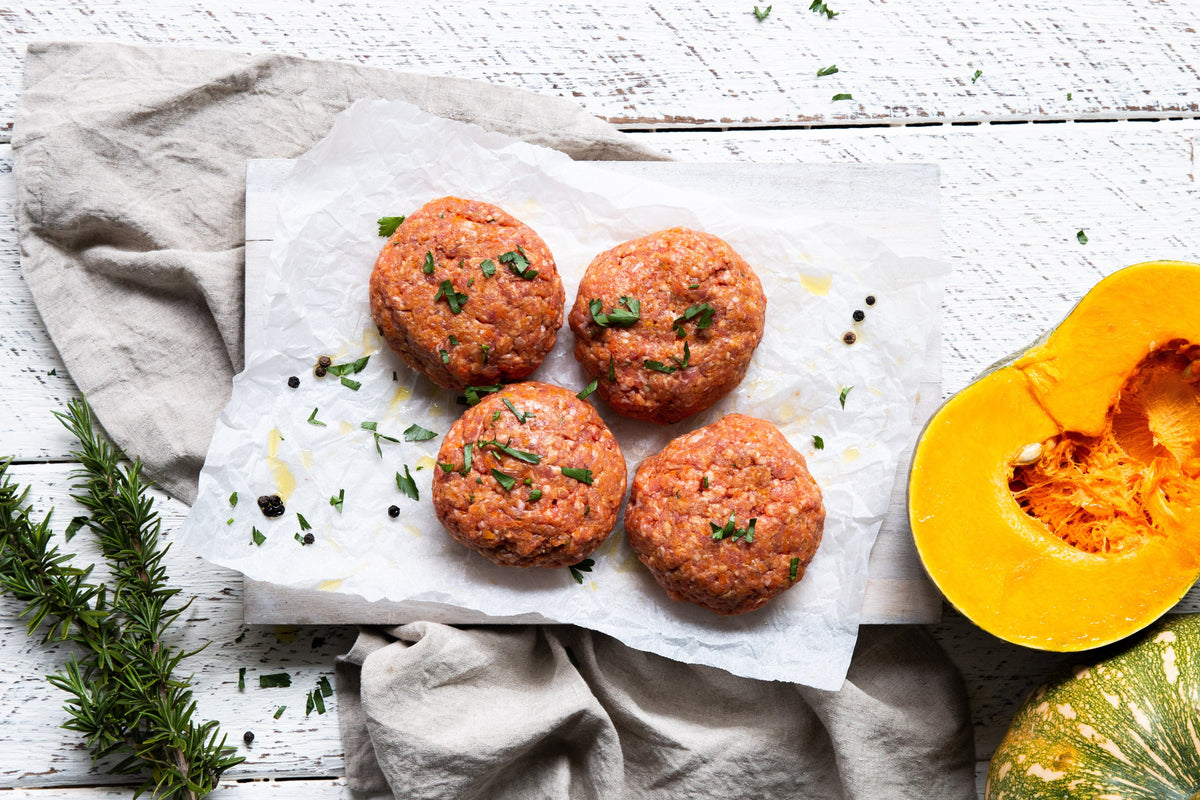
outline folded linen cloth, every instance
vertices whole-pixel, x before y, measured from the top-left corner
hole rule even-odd
[[[646,159],[659,157],[567,101],[460,79],[421,76],[282,56],[90,43],[50,43],[28,48],[25,87],[13,138],[17,187],[16,217],[24,276],[65,364],[117,444],[145,461],[148,474],[173,495],[190,503],[216,418],[230,396],[230,380],[242,363],[245,159],[298,156],[322,138],[337,113],[363,95],[408,100],[432,113],[478,124],[584,159]],[[844,690],[832,693],[754,681],[633,651],[601,635],[564,626],[461,629],[415,622],[389,631],[367,631],[339,667],[339,710],[351,786],[373,790],[388,785],[401,797],[885,797],[966,798],[974,795],[972,738],[961,677],[933,642],[916,628],[864,628]]]

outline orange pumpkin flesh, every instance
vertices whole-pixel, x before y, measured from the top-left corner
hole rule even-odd
[[[1129,267],[1100,282],[1053,333],[1009,364],[990,372],[947,402],[929,422],[915,450],[909,485],[910,520],[921,561],[946,598],[969,619],[1000,638],[1027,646],[1060,651],[1087,649],[1121,639],[1150,623],[1178,601],[1200,574],[1200,307],[1189,308],[1200,295],[1200,266],[1173,262],[1157,262]]]

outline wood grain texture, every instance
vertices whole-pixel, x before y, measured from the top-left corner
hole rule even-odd
[[[627,127],[815,125],[997,119],[1196,116],[1200,111],[1195,6],[1187,0],[1145,3],[1134,0],[1080,0],[1067,4],[1030,0],[965,0],[952,5],[840,0],[829,5],[840,14],[832,20],[808,11],[808,3],[773,3],[771,16],[759,23],[745,0],[700,4],[687,0],[624,2],[518,0],[501,4],[480,0],[451,4],[382,5],[366,0],[297,3],[269,0],[248,4],[234,0],[32,0],[0,10],[0,136],[8,136],[16,110],[24,45],[31,40],[97,38],[141,43],[213,46],[356,62],[387,68],[466,77],[574,99],[591,113]],[[833,63],[841,72],[820,78],[816,71]],[[845,92],[854,100],[834,102],[832,96]]]

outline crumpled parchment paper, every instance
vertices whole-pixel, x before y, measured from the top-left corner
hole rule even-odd
[[[342,114],[328,136],[300,160],[278,193],[278,224],[263,306],[265,345],[249,353],[216,430],[200,480],[200,494],[183,527],[183,542],[204,556],[260,581],[403,602],[444,604],[460,611],[459,622],[515,617],[576,624],[612,635],[630,646],[746,676],[836,689],[844,679],[855,640],[871,548],[887,507],[899,456],[913,434],[912,413],[947,268],[935,260],[897,257],[864,232],[822,223],[818,205],[797,215],[727,204],[719,196],[687,192],[614,172],[468,125],[434,117],[404,103],[363,99]],[[583,271],[594,256],[627,239],[680,224],[725,238],[756,269],[768,297],[766,333],[743,383],[711,410],[667,428],[624,419],[591,397],[616,435],[632,474],[641,460],[684,432],[736,411],[773,421],[805,457],[823,493],[827,512],[823,541],[803,581],[755,613],[729,618],[668,599],[630,549],[619,523],[579,585],[569,570],[500,568],[449,539],[434,516],[429,488],[441,437],[464,409],[457,397],[410,370],[383,344],[369,313],[366,284],[381,246],[377,218],[410,213],[428,200],[450,194],[493,202],[528,224],[546,240],[561,273],[570,307]],[[573,336],[564,324],[553,353],[532,377],[579,391],[590,381],[572,357]],[[341,365],[369,356],[353,390],[333,374],[317,380],[311,369],[322,353]],[[276,492],[286,503],[285,515],[267,519],[255,499]],[[419,502],[399,492],[395,477],[407,467],[416,481]],[[404,442],[403,433],[414,422],[440,434],[427,442]],[[848,347],[841,336],[852,327],[859,338]],[[862,307],[866,321],[852,325],[851,312]],[[393,520],[386,511],[395,503],[403,513]]]

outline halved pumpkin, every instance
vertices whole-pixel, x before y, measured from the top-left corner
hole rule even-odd
[[[947,402],[929,421],[916,447],[909,480],[909,515],[917,550],[928,573],[950,603],[982,628],[1007,641],[1047,650],[1083,650],[1116,641],[1148,625],[1177,602],[1200,575],[1200,265],[1154,261],[1121,270],[1098,283],[1054,331],[1014,359],[993,369]]]

